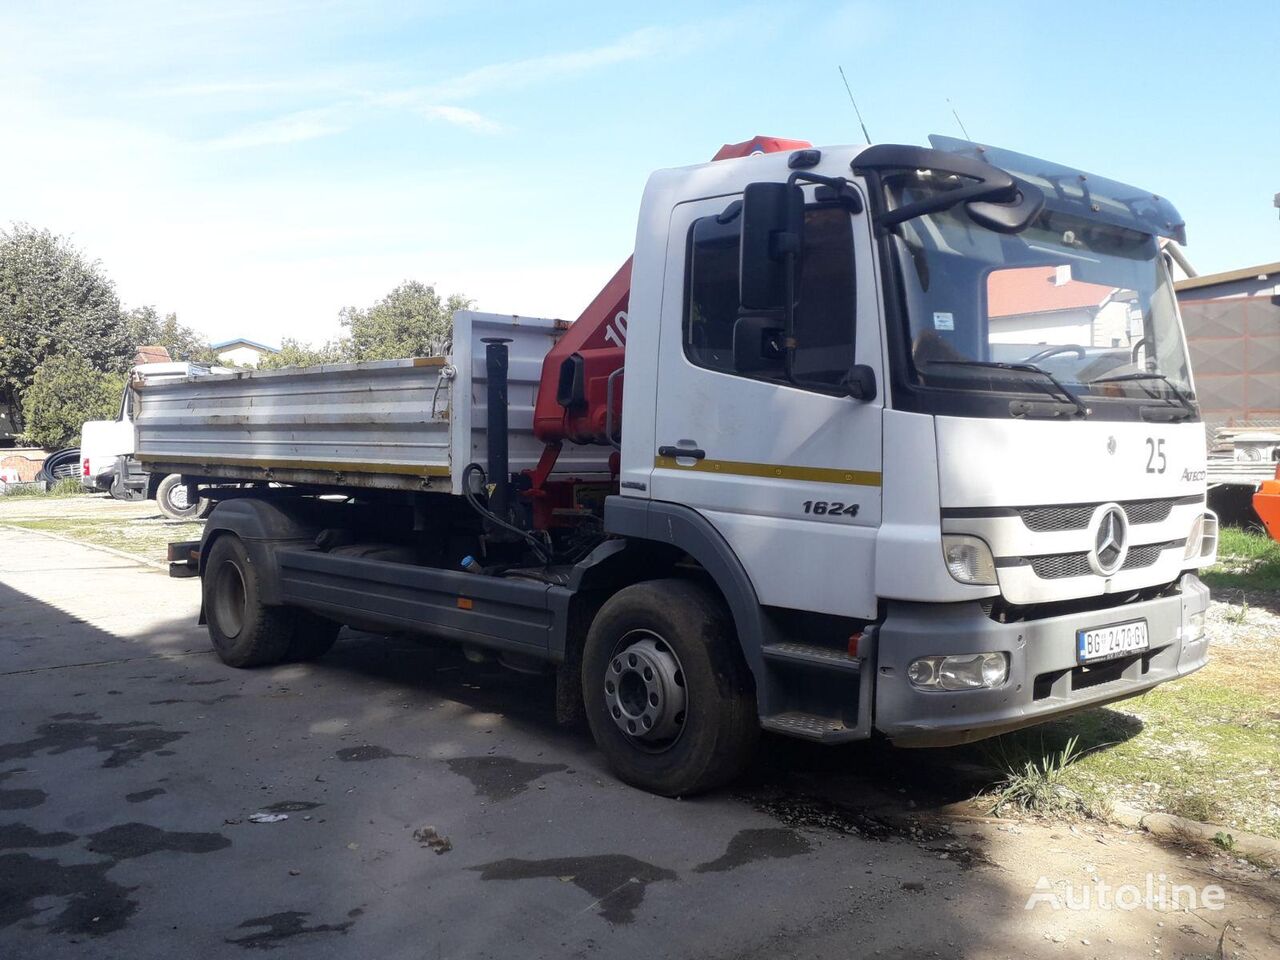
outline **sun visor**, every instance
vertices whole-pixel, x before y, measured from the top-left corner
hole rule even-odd
[[[1173,205],[1164,198],[1128,185],[1059,164],[1010,151],[947,136],[931,135],[928,140],[934,149],[978,159],[999,168],[1040,188],[1045,196],[1045,206],[1052,210],[1173,239],[1185,244],[1185,223]]]

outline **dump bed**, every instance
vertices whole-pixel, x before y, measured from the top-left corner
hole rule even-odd
[[[532,434],[533,409],[544,356],[566,327],[562,321],[461,311],[454,315],[454,345],[450,356],[241,372],[138,386],[135,394],[136,456],[148,471],[215,480],[318,484],[329,486],[461,493],[461,471],[472,461],[486,467],[485,338],[509,338],[509,460],[512,473],[534,467],[544,447]],[[607,477],[609,447],[566,447],[557,461],[556,475]]]

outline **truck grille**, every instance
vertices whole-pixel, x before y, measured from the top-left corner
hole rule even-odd
[[[1099,504],[1036,506],[1017,508],[1027,528],[1037,532],[1043,532],[1084,529]],[[1199,495],[1181,498],[1162,498],[1121,502],[1120,506],[1124,509],[1131,525],[1162,522],[1168,518],[1174,505],[1201,501]]]
[[[1040,579],[1057,579],[1092,575],[1087,552],[1034,556],[1025,559]],[[1121,570],[1141,569],[1154,565],[1164,550],[1185,545],[1185,540],[1131,546]]]

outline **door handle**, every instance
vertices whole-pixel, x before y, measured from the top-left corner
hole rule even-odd
[[[706,458],[706,452],[700,448],[691,448],[665,445],[658,448],[658,452],[659,456],[676,458],[677,457],[685,457],[700,460]]]

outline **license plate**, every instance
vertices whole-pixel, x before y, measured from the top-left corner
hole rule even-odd
[[[1077,631],[1077,662],[1083,663],[1112,660],[1149,648],[1148,629],[1145,619],[1123,623],[1110,625],[1094,629]]]

